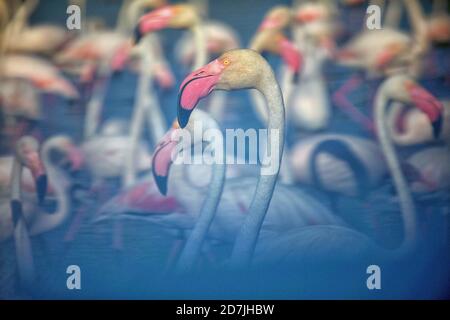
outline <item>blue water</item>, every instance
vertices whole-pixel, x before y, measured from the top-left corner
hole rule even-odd
[[[54,231],[33,238],[34,257],[38,276],[36,284],[27,288],[18,288],[15,267],[13,242],[2,243],[0,254],[0,297],[55,298],[73,299],[86,298],[315,298],[441,298],[450,295],[449,254],[449,192],[435,195],[432,201],[416,199],[421,224],[427,237],[421,240],[421,248],[411,259],[393,264],[373,257],[343,265],[337,261],[326,264],[307,265],[294,269],[290,266],[279,266],[270,270],[256,269],[242,273],[227,273],[219,266],[206,268],[206,261],[198,272],[188,277],[180,277],[163,272],[168,254],[175,240],[174,235],[154,225],[134,220],[123,221],[123,250],[112,248],[113,221],[108,221],[92,225],[86,220],[73,243],[62,242],[71,220]],[[337,214],[371,236],[382,238],[387,246],[395,246],[402,238],[398,207],[382,201],[367,203],[359,199],[341,197],[337,202]],[[289,1],[253,0],[232,1],[212,0],[210,6],[210,17],[227,23],[238,30],[244,45],[248,42],[265,12],[276,3],[289,3]],[[38,126],[45,138],[58,133],[66,133],[80,143],[84,113],[82,104],[70,105],[58,97],[42,96],[45,118]],[[105,103],[103,119],[130,118],[137,81],[136,75],[126,71],[114,76]],[[240,115],[222,124],[224,128],[245,128],[263,127],[252,111],[248,92],[230,92],[230,114]],[[421,84],[439,98],[448,98],[450,85],[444,76],[450,76],[449,48],[435,48],[441,66],[438,77],[421,79]],[[63,25],[65,21],[65,1],[43,0],[32,18],[32,23],[50,22]],[[334,106],[332,119],[328,131],[368,136],[364,129],[353,123]],[[109,25],[113,25],[120,1],[89,1],[88,15],[101,15]],[[182,35],[181,31],[163,31],[161,38],[179,85],[187,71],[177,66],[173,54],[175,41]],[[329,61],[324,68],[329,92],[333,92],[354,73]],[[370,115],[371,96],[378,83],[377,79],[367,82],[349,97],[364,113]],[[168,124],[176,117],[177,89],[167,92],[157,92]],[[371,264],[379,264],[382,269],[382,290],[368,290],[366,286],[366,267]],[[80,266],[82,273],[82,289],[70,291],[66,286],[66,267],[72,264]],[[352,16],[360,19],[348,20],[348,36],[361,25],[364,7],[344,10],[344,19]],[[360,219],[363,214],[374,216],[380,224],[388,226],[378,235]],[[382,197],[390,197],[395,193],[390,181],[386,180],[377,192]],[[221,257],[227,256],[232,248],[228,245],[216,247],[214,253]],[[299,135],[289,127],[287,143],[292,144]],[[269,56],[269,61],[276,69],[280,60]],[[418,148],[403,150],[405,156]],[[328,195],[317,192],[328,203]],[[442,241],[443,232],[447,232],[446,243]]]

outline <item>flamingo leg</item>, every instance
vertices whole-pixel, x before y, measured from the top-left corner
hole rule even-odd
[[[362,81],[361,77],[358,75],[354,75],[343,84],[333,95],[333,102],[345,113],[353,120],[358,123],[364,128],[370,132],[374,132],[374,125],[371,119],[369,118],[360,111],[358,109],[348,98],[347,95],[354,90],[359,87]]]

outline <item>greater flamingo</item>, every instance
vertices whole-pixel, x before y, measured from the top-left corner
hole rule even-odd
[[[336,57],[340,64],[364,70],[369,77],[380,76],[385,76],[402,71],[410,73],[412,75],[417,75],[420,71],[420,65],[421,59],[427,51],[428,47],[428,42],[426,36],[426,28],[422,10],[417,0],[411,0],[404,3],[406,8],[412,25],[413,33],[410,35],[399,30],[387,27],[380,29],[366,30],[364,25],[364,30],[351,39],[344,47],[337,52]],[[364,115],[351,103],[347,100],[347,94],[358,86],[361,81],[358,77],[352,77],[334,93],[333,98],[334,102],[354,120],[370,131],[374,129],[372,121]]]
[[[300,265],[310,262],[309,258],[331,259],[335,256],[347,261],[371,254],[381,254],[370,257],[381,257],[398,260],[404,258],[413,252],[417,245],[417,221],[414,202],[405,178],[401,171],[399,162],[394,147],[386,129],[385,120],[385,115],[389,97],[404,102],[413,103],[427,115],[432,123],[438,123],[442,110],[442,105],[434,102],[414,101],[415,91],[412,81],[407,77],[400,75],[396,75],[385,80],[378,90],[375,99],[375,110],[377,131],[379,140],[400,201],[404,235],[403,240],[397,249],[390,250],[378,247],[366,236],[351,229],[338,226],[317,226],[302,228],[271,239],[265,243],[260,243],[255,263],[267,263],[271,266],[275,263],[291,263]],[[397,82],[401,82],[408,90],[397,91]],[[317,252],[314,248],[320,248]]]
[[[13,235],[16,247],[16,255],[20,277],[22,282],[27,285],[32,283],[34,277],[32,252],[30,236],[46,232],[60,225],[68,217],[69,209],[69,203],[67,194],[70,187],[69,173],[64,170],[77,170],[81,164],[79,155],[69,138],[59,136],[48,139],[42,147],[41,153],[42,163],[38,154],[39,143],[33,138],[26,135],[17,142],[16,157],[12,168],[11,193],[11,199],[9,209],[4,205],[0,216],[2,229],[0,235],[1,242]],[[50,184],[54,187],[57,202],[57,212],[50,214],[22,198],[22,170],[23,166],[29,167],[38,183],[37,191],[39,203],[43,202],[47,185],[47,179],[44,173],[44,167]]]
[[[226,173],[227,180],[223,188],[225,170],[222,164],[207,165],[202,160],[202,155],[193,159],[193,164],[172,164],[171,156],[178,144],[180,135],[176,122],[171,130],[165,135],[155,150],[152,169],[154,177],[145,177],[138,183],[125,190],[105,204],[99,211],[95,220],[99,221],[109,218],[133,218],[146,220],[169,229],[182,230],[194,230],[177,268],[181,271],[191,270],[199,255],[199,251],[205,238],[232,244],[241,223],[246,218],[252,195],[252,189],[257,179],[250,177],[245,178],[239,177],[235,179],[228,169]],[[274,198],[268,210],[267,220],[264,225],[265,233],[269,234],[275,230],[288,229],[295,225],[322,224],[343,224],[342,220],[335,216],[323,205],[303,190],[282,185],[276,187]],[[203,130],[215,130],[221,136],[217,122],[201,110],[195,110],[186,129],[194,139],[187,146],[204,143],[202,135],[194,134],[195,127],[200,123]],[[227,164],[227,169],[234,166]],[[181,147],[175,151],[183,151]],[[220,199],[218,206],[216,202]]]
[[[27,21],[39,2],[38,0],[26,0],[18,9],[7,26],[4,32],[4,50],[11,52],[31,54],[53,55],[65,45],[73,38],[74,34],[63,28],[55,25],[43,25],[29,26]]]
[[[269,105],[270,113],[268,128],[273,130],[268,135],[276,134],[279,145],[279,154],[282,154],[284,134],[284,107],[281,93],[271,69],[265,61],[253,51],[245,50],[230,51],[200,70],[192,74],[183,82],[180,92],[180,102],[178,110],[178,119],[181,127],[186,127],[190,114],[200,98],[205,96],[214,89],[239,89],[255,87],[264,92]],[[398,161],[384,125],[387,96],[394,97],[398,100],[409,103],[414,102],[412,98],[417,92],[413,82],[408,78],[400,75],[387,79],[379,89],[376,100],[376,118],[380,142],[399,195],[404,223],[405,239],[401,247],[402,251],[408,252],[414,247],[416,227],[414,205],[405,180],[400,170]],[[278,170],[274,174],[260,176],[248,218],[244,221],[236,239],[231,258],[231,267],[244,267],[250,264],[260,231],[276,182]],[[323,240],[334,236],[338,239],[353,240],[359,246],[362,240],[369,245],[362,247],[372,246],[366,237],[350,229],[336,226],[307,227],[305,232],[295,233],[294,249],[306,244],[307,246],[318,239],[307,238],[307,242],[301,240],[302,235],[310,235],[316,228]],[[433,102],[420,101],[415,105],[426,113],[432,123],[438,125],[442,110],[442,106]],[[286,242],[293,243],[282,236],[277,236],[275,242],[281,244],[274,247],[282,251]],[[408,92],[396,91],[392,84],[401,80]],[[335,240],[330,247],[335,248],[342,245]],[[292,250],[292,247],[284,247],[284,250]],[[323,247],[328,248],[329,242]]]
[[[449,143],[450,141],[450,101],[446,100],[443,103],[443,110],[442,125],[440,129],[436,132],[427,119],[425,115],[416,109],[410,107],[399,103],[394,104],[388,113],[387,118],[387,125],[392,141],[400,146],[408,146],[432,142],[439,140]]]

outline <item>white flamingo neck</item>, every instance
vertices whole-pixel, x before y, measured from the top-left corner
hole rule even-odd
[[[49,183],[52,187],[55,193],[57,204],[57,211],[51,214],[43,212],[39,212],[30,229],[30,234],[33,235],[43,233],[53,229],[61,224],[68,217],[69,211],[69,200],[67,194],[69,186],[70,185],[67,176],[58,168],[57,168],[51,163],[49,155],[50,148],[44,144],[42,155],[43,164],[47,173]]]
[[[249,214],[243,224],[236,238],[230,262],[232,268],[240,268],[248,266],[251,262],[253,254],[258,238],[260,229],[264,220],[275,186],[279,171],[281,157],[284,145],[284,132],[285,128],[284,109],[284,104],[280,88],[269,65],[266,63],[258,67],[263,69],[262,76],[256,87],[264,96],[268,106],[269,114],[267,129],[268,129],[268,142],[266,145],[266,155],[271,148],[273,138],[279,142],[278,161],[276,172],[271,175],[264,175],[261,167],[260,174],[256,189],[249,210]]]
[[[386,86],[382,84],[375,98],[375,122],[379,141],[391,175],[393,179],[396,191],[399,197],[404,231],[404,238],[398,250],[402,253],[410,252],[415,247],[417,239],[416,231],[417,232],[415,208],[409,187],[404,176],[403,176],[393,143],[390,139],[386,124],[386,111],[388,100],[385,92]]]

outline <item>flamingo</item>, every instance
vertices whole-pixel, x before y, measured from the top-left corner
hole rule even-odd
[[[256,178],[246,177],[233,177],[229,169],[234,166],[226,164],[227,172],[223,163],[214,163],[213,166],[202,163],[196,164],[197,158],[193,158],[193,164],[172,163],[171,156],[178,144],[180,133],[178,124],[176,121],[158,145],[154,153],[152,169],[153,175],[144,178],[109,201],[99,210],[95,221],[116,217],[143,219],[169,229],[193,231],[187,242],[183,255],[177,267],[185,271],[192,268],[198,257],[205,238],[226,243],[232,243],[240,225],[245,218],[251,199],[252,187],[256,182]],[[282,185],[276,187],[274,199],[269,209],[268,218],[265,224],[266,233],[298,225],[327,223],[340,224],[344,223],[330,212],[326,207],[303,190]],[[222,137],[217,122],[202,110],[195,110],[186,129],[193,138],[187,146],[205,143],[202,136],[195,132],[196,126],[201,122],[201,128],[206,132],[213,130],[218,134],[218,139]],[[184,143],[182,148],[176,148],[180,153],[187,147]],[[278,213],[283,206],[283,215]],[[171,257],[177,253],[172,251]]]
[[[291,16],[288,8],[283,6],[276,6],[270,10],[259,27],[258,31],[251,41],[250,49],[260,52],[269,52],[281,56],[285,64],[288,66],[289,72],[286,72],[287,76],[284,82],[286,91],[283,92],[288,100],[292,86],[291,83],[297,79],[302,65],[302,56],[296,47],[282,34],[282,30],[290,23]],[[256,90],[252,90],[253,105],[256,112],[264,122],[267,122],[267,107],[261,94]],[[283,183],[292,183],[292,178],[291,170],[285,156],[282,161],[280,177]]]
[[[326,127],[331,116],[330,105],[325,81],[322,74],[322,65],[334,49],[333,39],[335,28],[333,21],[334,11],[329,4],[318,2],[317,3],[305,2],[296,7],[293,22],[293,37],[297,46],[302,53],[303,59],[302,73],[300,74],[299,81],[294,84],[289,80],[291,76],[287,70],[282,70],[282,88],[285,95],[287,112],[293,120],[294,124],[298,129],[310,131],[315,131],[320,130]]]
[[[413,75],[418,74],[420,66],[420,59],[426,52],[428,48],[428,43],[426,37],[425,24],[422,11],[420,5],[416,0],[412,0],[404,3],[411,21],[414,32],[410,35],[395,29],[387,27],[379,30],[364,30],[353,38],[341,49],[336,54],[339,63],[348,66],[359,68],[365,70],[368,76],[384,76],[405,70]],[[333,98],[336,104],[352,118],[370,131],[374,131],[372,121],[362,114],[350,103],[346,97],[347,93],[355,89],[362,80],[352,77],[334,93]]]
[[[207,52],[205,34],[201,23],[201,19],[197,11],[195,6],[188,4],[177,4],[163,7],[155,10],[141,17],[135,31],[135,40],[139,41],[143,35],[152,32],[166,28],[185,29],[189,29],[193,35],[196,50],[195,59],[192,69],[196,69],[205,63],[207,58]]]
[[[12,18],[5,31],[4,48],[7,52],[23,53],[28,54],[38,54],[50,56],[59,50],[73,38],[73,34],[66,29],[53,25],[46,25],[28,26],[27,21],[39,2],[38,0],[27,0],[20,6]]]
[[[311,137],[299,142],[292,147],[290,160],[292,171],[295,176],[296,181],[316,186],[327,191],[342,194],[348,196],[361,196],[379,185],[386,173],[386,167],[383,154],[377,145],[370,139],[340,134],[323,134]],[[413,106],[418,105],[440,105],[440,102],[425,89],[417,84],[412,78],[404,76],[391,79],[390,84],[393,88],[387,94],[397,90],[407,96],[411,97],[410,100],[403,99],[402,101],[411,102]],[[424,125],[430,130],[430,135],[433,135],[433,128],[429,121],[426,114],[414,108],[419,113]],[[437,131],[443,124],[435,123]],[[394,99],[398,94],[386,97]],[[421,127],[416,127],[419,132]],[[447,113],[443,110],[443,116]],[[412,132],[416,128],[410,128]]]
[[[434,132],[434,129],[427,120],[426,116],[416,109],[397,103],[388,111],[387,125],[392,141],[399,146],[408,146],[432,142],[439,140],[446,142],[448,144],[450,141],[450,101],[446,100],[442,101],[443,107],[442,125],[438,132]]]
[[[68,99],[77,99],[79,95],[75,87],[67,80],[63,76],[56,67],[44,60],[39,58],[24,55],[8,54],[2,58],[0,73],[0,78],[26,79],[32,83],[37,88],[41,91],[60,95]]]
[[[10,208],[7,204],[2,204],[0,219],[2,228],[0,234],[1,241],[8,240],[13,234],[16,247],[16,256],[18,264],[19,274],[23,283],[28,284],[32,283],[34,277],[32,251],[29,237],[46,232],[58,226],[67,218],[69,211],[68,192],[70,185],[68,174],[60,167],[61,163],[69,164],[69,170],[77,170],[81,164],[80,158],[70,139],[60,136],[54,137],[47,140],[42,147],[41,154],[42,164],[38,154],[39,143],[31,136],[24,136],[17,142],[16,155],[12,171]],[[53,186],[57,200],[58,209],[55,213],[49,214],[22,198],[22,166],[27,166],[31,171],[37,183],[38,204],[42,203],[44,199],[48,176],[49,184]],[[59,165],[54,164],[54,160],[59,160]]]
[[[293,146],[290,153],[290,162],[295,181],[306,184],[312,185],[328,192],[343,194],[349,196],[358,196],[366,194],[369,190],[379,185],[386,173],[386,166],[384,162],[383,156],[376,143],[368,139],[349,135],[339,134],[318,134],[304,139]]]
[[[152,62],[148,54],[149,47],[151,40],[148,34],[152,35],[153,32],[165,28],[187,28],[191,30],[195,38],[195,42],[197,50],[195,65],[202,65],[206,59],[206,48],[203,30],[200,24],[200,18],[194,6],[187,4],[181,4],[179,5],[166,6],[154,10],[140,18],[135,30],[135,42],[139,42],[145,35],[141,49],[144,50],[143,56],[145,69],[150,69]],[[141,107],[135,108],[132,118],[133,125],[130,134],[130,143],[123,179],[124,186],[132,185],[135,181],[134,158],[137,142],[142,131],[143,122],[143,118],[146,114],[150,115],[150,120],[155,133],[153,136],[155,141],[161,137],[165,131],[165,120],[158,106],[150,107],[154,102],[153,95],[149,83],[151,80],[150,74],[146,73],[140,79],[138,86],[138,93],[137,102]],[[152,116],[153,112],[157,114]]]
[[[386,130],[385,119],[386,109],[389,97],[404,102],[414,103],[416,93],[412,86],[412,80],[402,74],[387,78],[378,89],[375,99],[375,111],[378,136],[389,170],[393,178],[396,190],[399,196],[404,230],[404,239],[398,248],[391,250],[378,247],[366,236],[354,230],[339,226],[315,226],[303,228],[273,238],[258,247],[257,256],[254,262],[271,265],[275,263],[292,263],[300,265],[308,262],[311,257],[329,260],[331,257],[340,257],[345,261],[365,256],[370,253],[376,253],[378,257],[384,257],[390,259],[403,259],[413,252],[417,245],[417,219],[413,200],[404,176],[400,169],[400,165],[393,145]],[[414,104],[427,115],[432,123],[437,124],[443,108],[439,103],[420,101]],[[396,86],[400,81],[408,90],[397,91]],[[321,249],[316,251],[317,247]]]
[[[264,93],[270,109],[268,128],[273,130],[268,135],[276,135],[279,142],[279,154],[282,154],[284,134],[284,107],[280,90],[272,71],[266,61],[253,51],[245,50],[236,50],[226,54],[190,76],[183,82],[180,92],[180,104],[178,110],[178,120],[181,127],[186,127],[190,114],[200,98],[205,96],[214,89],[241,89],[255,87]],[[405,239],[401,247],[406,252],[415,247],[415,220],[414,205],[404,178],[399,168],[399,164],[388,136],[384,124],[385,112],[388,96],[404,102],[412,103],[417,91],[412,81],[405,76],[397,75],[386,80],[378,91],[376,99],[376,121],[378,129],[380,142],[399,195],[404,223]],[[260,176],[249,213],[236,238],[231,258],[231,268],[242,268],[250,265],[257,241],[276,182],[278,170],[274,174]],[[318,239],[326,242],[320,251],[330,253],[334,252],[343,245],[336,240],[341,239],[348,245],[354,242],[353,248],[357,247],[366,249],[373,246],[365,236],[353,230],[338,226],[314,226],[305,228],[305,233],[300,229],[295,233],[291,232],[286,236],[279,235],[275,237],[275,243],[280,245],[270,246],[284,252],[290,250],[314,245]],[[426,113],[433,124],[438,127],[443,106],[434,102],[420,101],[416,106]],[[399,80],[408,89],[406,93],[393,89]],[[286,242],[294,246],[285,246]],[[269,260],[271,255],[265,255]],[[334,238],[332,242],[327,240]],[[317,237],[311,238],[312,234]]]

